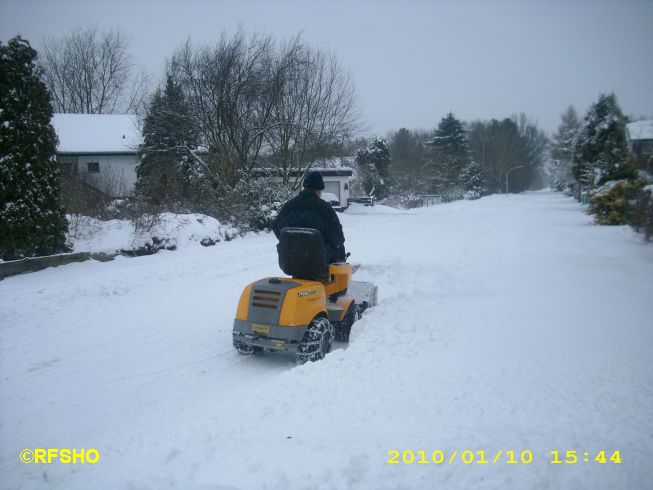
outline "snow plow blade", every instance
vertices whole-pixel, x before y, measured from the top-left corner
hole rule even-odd
[[[375,306],[377,303],[377,292],[378,288],[370,282],[351,281],[348,290],[348,294],[354,298],[354,302],[361,308],[361,312],[368,308]]]

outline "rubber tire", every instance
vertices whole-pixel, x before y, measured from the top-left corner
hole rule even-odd
[[[250,356],[256,354],[261,354],[264,350],[260,347],[251,346],[241,342],[234,342],[234,347],[238,353],[244,356]]]
[[[308,327],[297,349],[297,364],[300,365],[305,363],[318,361],[324,358],[331,349],[334,337],[334,328],[327,318],[321,317],[316,317]]]
[[[352,302],[343,321],[338,324],[335,329],[335,340],[344,343],[348,343],[352,326],[357,320],[361,318],[360,309],[358,305]]]

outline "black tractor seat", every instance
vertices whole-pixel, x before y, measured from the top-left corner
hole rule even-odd
[[[329,279],[328,266],[325,246],[322,234],[317,230],[312,228],[286,227],[281,230],[279,243],[277,247],[279,259],[279,265],[283,272],[297,279],[320,281]]]

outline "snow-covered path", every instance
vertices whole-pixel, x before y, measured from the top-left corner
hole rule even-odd
[[[377,282],[381,302],[355,326],[349,347],[340,346],[322,362],[296,367],[291,356],[278,355],[242,359],[231,349],[231,325],[238,297],[245,284],[261,276],[278,274],[273,236],[262,234],[208,248],[200,247],[102,264],[89,261],[0,281],[1,378],[0,383],[0,487],[5,488],[217,489],[248,488],[648,488],[653,480],[653,420],[653,250],[626,228],[594,226],[575,202],[555,194],[542,192],[511,196],[499,196],[404,212],[380,208],[341,216],[353,262],[364,263],[356,278]],[[102,458],[96,465],[22,465],[17,458],[21,449],[39,447],[98,448]],[[459,453],[453,464],[387,465],[389,450]],[[498,450],[533,451],[532,464],[491,463]],[[552,450],[577,450],[578,464],[550,464]],[[489,464],[462,464],[460,452],[485,450]],[[622,465],[594,463],[600,450],[621,451]]]

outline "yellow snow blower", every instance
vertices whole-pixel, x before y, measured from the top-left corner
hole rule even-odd
[[[233,332],[233,345],[240,354],[247,355],[268,351],[295,351],[298,364],[322,359],[331,349],[333,341],[348,342],[351,327],[366,309],[376,304],[377,288],[370,283],[350,281],[357,268],[346,262],[327,264],[324,242],[318,230],[307,228],[283,228],[278,246],[279,264],[284,273],[292,277],[268,277],[250,284],[244,289],[238,305]]]

